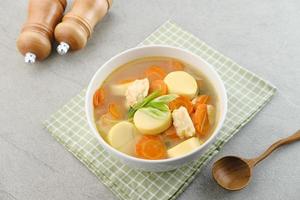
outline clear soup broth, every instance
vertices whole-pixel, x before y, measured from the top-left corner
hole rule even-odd
[[[183,156],[188,153],[201,146],[211,135],[215,127],[218,113],[218,100],[213,86],[209,80],[198,70],[194,67],[177,59],[166,57],[147,57],[132,61],[121,66],[118,69],[111,73],[95,93],[93,98],[94,106],[94,119],[99,133],[110,146],[128,155],[144,159],[165,159]]]

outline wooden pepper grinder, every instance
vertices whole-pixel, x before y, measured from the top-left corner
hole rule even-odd
[[[61,55],[63,55],[67,53],[69,49],[74,50],[78,50],[83,48],[86,44],[88,39],[91,35],[93,31],[95,25],[105,16],[112,4],[112,0],[75,0],[71,9],[63,18],[62,22],[56,26],[55,31],[55,39],[60,43],[57,48],[57,52]]]
[[[53,39],[54,28],[58,23],[61,19],[67,3],[66,0],[29,0],[28,13],[27,21],[25,23],[17,40],[17,46],[19,50],[25,57],[25,63],[35,63],[36,59],[41,60],[45,59],[49,55],[51,51],[51,43]]]

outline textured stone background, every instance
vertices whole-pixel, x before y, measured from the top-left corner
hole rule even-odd
[[[111,12],[96,29],[93,36],[84,50],[61,57],[54,53],[44,62],[30,66],[23,63],[23,59],[16,50],[15,41],[26,16],[27,1],[0,0],[0,25],[0,172],[0,200],[20,199],[33,200],[47,199],[48,200],[115,199],[112,193],[106,188],[78,161],[50,136],[40,123],[65,103],[87,85],[92,75],[103,62],[117,53],[134,46],[140,42],[166,20],[171,19],[181,26],[248,69],[273,83],[278,89],[276,96],[264,109],[229,142],[225,146],[215,160],[225,155],[231,154],[249,157],[256,156],[275,140],[288,135],[299,128],[300,116],[300,2],[296,0],[184,0],[126,0],[115,0]],[[252,182],[246,189],[238,192],[227,192],[216,185],[211,176],[211,163],[205,167],[195,180],[179,199],[197,200],[202,199],[274,199],[287,199],[292,200],[300,198],[300,143],[296,143],[275,153],[256,168]]]

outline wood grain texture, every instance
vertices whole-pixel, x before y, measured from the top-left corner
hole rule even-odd
[[[248,163],[244,160],[238,157],[232,156],[226,156],[217,161],[213,166],[212,173],[214,178],[217,182],[219,185],[228,190],[239,190],[245,187],[249,182],[252,175],[252,168],[249,167]]]
[[[111,1],[105,0],[75,0],[70,11],[64,16],[62,21],[55,29],[55,37],[56,41],[60,42],[64,42],[68,44],[72,50],[78,50],[83,48],[86,44],[88,39],[92,34],[93,30],[95,26],[106,14],[111,4]]]
[[[297,132],[290,136],[279,140],[271,145],[268,149],[259,156],[255,158],[251,159],[245,159],[234,156],[227,156],[222,158],[214,163],[212,171],[213,176],[217,183],[224,188],[228,190],[239,190],[243,188],[249,184],[252,174],[253,169],[255,165],[264,159],[268,156],[275,150],[281,146],[287,144],[300,140],[300,129]]]
[[[300,140],[300,130],[297,131],[297,132],[290,136],[282,139],[274,143],[264,152],[259,156],[256,158],[248,160],[247,161],[250,166],[253,167],[268,156],[275,150],[281,146],[287,144],[289,144],[296,141]]]
[[[66,0],[42,0],[44,1],[36,0],[30,0],[28,7],[28,15],[27,20],[25,23],[17,40],[17,46],[20,52],[24,55],[28,52],[34,53],[37,57],[38,60],[42,60],[46,58],[50,54],[51,50],[51,44],[53,37],[54,28],[61,19],[66,5]]]

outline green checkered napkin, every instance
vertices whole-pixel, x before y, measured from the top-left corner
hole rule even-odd
[[[215,155],[220,151],[221,147],[247,123],[251,120],[254,116],[270,99],[274,94],[276,90],[273,86],[240,66],[230,59],[224,56],[191,34],[183,30],[172,22],[168,21],[159,28],[144,41],[140,45],[164,44],[184,48],[200,56],[213,66],[219,74],[224,82],[228,95],[228,114],[224,126],[222,127],[220,136],[214,144],[196,161],[189,165],[176,170],[160,173],[142,172],[128,167],[113,158],[100,146],[95,137],[90,132],[86,119],[84,108],[84,102],[85,90],[76,96],[47,120],[44,124],[56,140],[60,143],[77,158],[105,184],[115,195],[121,199],[131,200],[144,199],[160,200],[175,199],[178,195],[184,191],[204,165]]]

